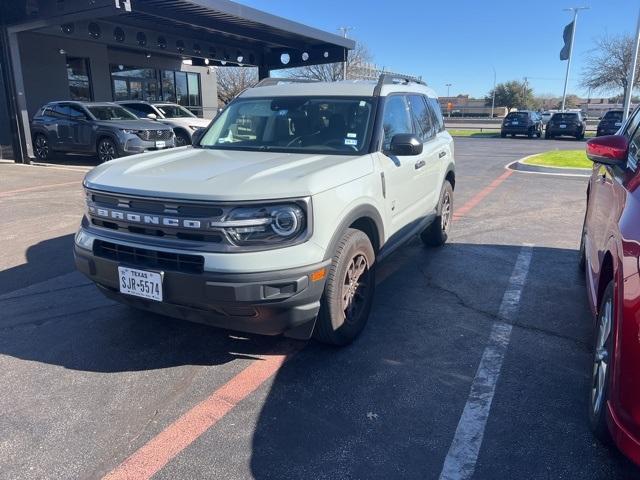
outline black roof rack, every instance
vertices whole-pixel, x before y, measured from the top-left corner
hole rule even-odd
[[[410,76],[391,73],[382,73],[379,77],[378,82],[374,90],[374,95],[379,96],[381,89],[383,85],[394,84],[407,84],[414,83],[426,86],[428,84],[419,78]]]
[[[257,83],[254,87],[272,86],[281,84],[296,83],[317,83],[319,80],[309,79],[291,78],[271,77],[267,77]]]

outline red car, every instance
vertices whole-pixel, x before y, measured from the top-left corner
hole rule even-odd
[[[640,207],[640,108],[619,129],[618,134],[590,139],[587,144],[587,156],[595,163],[587,191],[587,205],[580,249],[580,266],[584,268],[590,306],[594,316],[595,334],[593,353],[593,370],[590,394],[590,423],[597,436],[605,440],[612,439],[619,449],[636,463],[640,464]]]

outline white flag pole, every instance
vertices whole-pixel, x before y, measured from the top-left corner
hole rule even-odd
[[[633,88],[635,81],[635,73],[637,68],[638,54],[638,50],[640,46],[640,11],[639,11],[637,28],[632,60],[631,67],[628,77],[627,88],[625,94],[624,104],[623,109],[623,121],[627,119],[629,112],[631,102],[631,98],[633,93]]]

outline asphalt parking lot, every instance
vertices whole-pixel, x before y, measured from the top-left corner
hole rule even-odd
[[[471,468],[475,479],[640,479],[639,471],[615,451],[599,444],[588,430],[587,414],[592,328],[583,279],[577,267],[577,246],[584,213],[586,178],[550,176],[507,171],[503,166],[521,157],[554,148],[575,149],[585,144],[576,141],[460,138],[456,140],[457,179],[455,221],[450,242],[440,250],[425,249],[417,240],[399,251],[380,266],[374,307],[367,329],[353,345],[339,350],[313,343],[232,333],[134,311],[104,299],[94,286],[73,270],[71,247],[83,208],[82,168],[32,167],[0,163],[0,238],[3,254],[0,258],[0,473],[2,479],[140,478],[309,479],[437,479],[470,458],[456,456],[456,442],[472,430],[464,416],[489,392],[477,379],[498,325],[509,329],[509,336],[500,340],[501,365],[488,364],[495,381],[489,413],[474,441],[480,448]]]

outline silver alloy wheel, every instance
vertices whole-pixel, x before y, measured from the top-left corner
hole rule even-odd
[[[441,214],[441,227],[443,232],[447,232],[449,228],[451,220],[452,208],[452,204],[451,197],[448,191],[445,191],[444,197],[442,201]]]
[[[604,305],[600,315],[594,357],[594,362],[592,378],[591,405],[592,411],[595,416],[599,415],[602,408],[607,386],[606,384],[610,358],[609,345],[609,338],[611,334],[611,329],[613,313],[613,305],[612,300],[610,297]]]
[[[346,322],[357,317],[366,297],[365,290],[368,288],[367,281],[368,262],[365,256],[361,254],[357,254],[350,262],[346,271],[342,291],[342,305]]]
[[[48,157],[49,151],[48,141],[44,135],[38,135],[35,140],[36,156],[40,159],[45,159]]]
[[[98,156],[100,161],[103,162],[109,161],[117,157],[116,153],[115,148],[112,142],[108,140],[103,140],[99,143],[98,150]]]
[[[188,138],[183,134],[180,133],[175,135],[175,146],[178,147],[184,146],[189,144]]]

